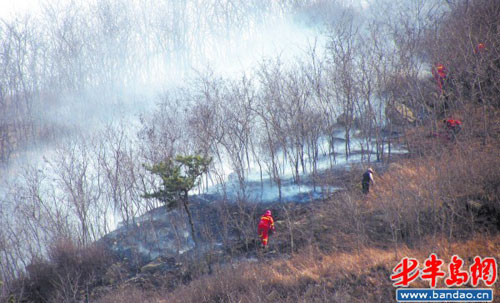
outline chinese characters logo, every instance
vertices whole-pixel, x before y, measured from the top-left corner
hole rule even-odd
[[[440,279],[444,279],[446,287],[461,286],[469,282],[473,287],[477,287],[481,280],[487,286],[491,286],[497,281],[497,264],[495,258],[482,258],[478,256],[474,258],[473,262],[467,270],[463,268],[465,262],[458,255],[453,255],[448,265],[448,274],[442,269],[444,261],[438,258],[436,254],[432,253],[423,263],[423,268],[419,268],[419,263],[417,259],[405,257],[394,267],[391,277],[394,287],[407,287],[418,278],[425,281],[428,281],[431,288],[435,288]]]

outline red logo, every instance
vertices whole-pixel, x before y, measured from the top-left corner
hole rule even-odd
[[[483,280],[486,286],[491,286],[496,282],[497,276],[497,264],[495,258],[486,258],[482,259],[478,255],[474,259],[474,263],[470,266],[471,278],[471,283],[475,288],[478,284],[479,280]]]
[[[450,263],[448,266],[449,272],[449,276],[445,281],[446,286],[450,287],[453,286],[460,286],[466,283],[469,279],[469,273],[461,270],[462,266],[463,266],[464,262],[461,258],[456,255],[453,255]]]
[[[425,268],[422,271],[421,279],[424,280],[429,280],[429,281],[431,288],[435,288],[437,284],[437,280],[439,277],[443,277],[445,276],[445,272],[440,269],[444,262],[443,260],[437,258],[436,254],[432,253],[429,257],[429,258],[424,261]]]
[[[401,261],[392,271],[396,273],[390,276],[393,281],[398,280],[398,281],[392,284],[395,286],[407,286],[413,281],[420,275],[420,270],[417,269],[418,265],[418,260],[405,257]]]

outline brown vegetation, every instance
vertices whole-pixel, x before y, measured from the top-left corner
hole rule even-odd
[[[127,145],[136,142],[126,136],[126,130],[109,131],[95,142],[75,142],[57,150],[55,158],[45,161],[52,170],[31,169],[24,172],[25,182],[12,190],[12,218],[7,215],[0,231],[1,274],[6,283],[0,286],[0,299],[12,298],[32,302],[75,302],[91,298],[105,303],[110,302],[384,302],[394,300],[394,290],[388,276],[402,255],[424,260],[432,251],[444,259],[455,253],[468,261],[475,255],[499,257],[500,202],[499,121],[499,28],[497,24],[498,0],[447,1],[450,10],[438,17],[435,7],[398,7],[400,15],[380,23],[374,22],[365,33],[352,15],[346,14],[330,29],[325,57],[320,59],[315,50],[310,52],[311,60],[286,68],[279,59],[266,61],[256,70],[254,78],[234,81],[200,77],[197,88],[174,100],[166,97],[158,112],[144,120],[137,151]],[[128,268],[125,259],[117,263],[93,242],[109,231],[106,215],[118,209],[126,224],[132,224],[136,215],[156,207],[143,201],[141,193],[155,183],[143,173],[139,161],[155,162],[191,148],[198,148],[214,157],[220,165],[228,158],[242,187],[240,201],[207,206],[194,217],[214,212],[220,220],[200,226],[200,234],[207,244],[205,253],[186,254],[173,272],[148,272],[139,266]],[[270,252],[264,253],[256,249],[255,225],[262,206],[245,201],[245,177],[252,161],[281,189],[285,166],[293,167],[293,181],[302,183],[301,173],[309,173],[320,186],[330,186],[329,172],[319,172],[317,165],[321,155],[333,162],[340,151],[347,157],[360,153],[363,161],[370,162],[373,153],[380,162],[373,189],[368,196],[361,195],[359,186],[362,169],[355,167],[339,176],[345,189],[324,200],[306,204],[277,204],[271,206],[276,216],[277,233],[271,236]],[[399,126],[383,114],[383,106],[404,106],[423,116]],[[441,92],[437,90],[431,77],[422,76],[422,61],[428,64],[442,63],[450,70]],[[15,140],[9,137],[13,131],[0,124],[0,160],[8,158],[14,150],[13,142],[28,140],[40,131]],[[461,118],[464,127],[459,134],[451,136],[441,122],[448,117]],[[409,158],[397,160],[385,151],[395,143],[404,143],[409,151]],[[92,78],[84,74],[74,75],[61,88]],[[340,115],[345,132],[343,138],[334,135]],[[6,97],[0,95],[1,116],[8,116]],[[17,42],[14,28],[2,27],[12,43]],[[362,142],[361,151],[350,151],[354,135]],[[11,84],[7,96],[29,92]],[[46,254],[45,246],[62,236],[73,239],[56,243]],[[221,181],[225,176],[214,166],[211,178]],[[328,140],[328,151],[318,151],[322,137]],[[334,150],[339,141],[346,142],[344,151]],[[487,46],[481,54],[474,47],[480,42]],[[16,80],[24,74],[18,69],[12,76]],[[25,129],[21,118],[13,127]],[[189,108],[178,107],[183,100],[191,104]],[[223,249],[214,248],[221,237]],[[107,63],[115,66],[112,53]],[[6,77],[2,83],[17,83]]]
[[[391,250],[370,248],[364,248],[351,254],[341,252],[326,254],[315,251],[305,251],[285,260],[261,260],[260,264],[250,263],[237,264],[220,268],[212,275],[200,278],[186,286],[182,286],[171,293],[161,293],[161,291],[148,292],[135,289],[127,290],[106,296],[98,302],[104,303],[113,302],[130,302],[134,298],[139,298],[145,302],[308,302],[393,302],[395,290],[389,278],[394,267],[399,261]],[[443,240],[436,246],[430,239],[417,249],[413,249],[403,246],[400,251],[401,255],[413,257],[423,262],[432,251],[445,261],[444,270],[453,253],[461,256],[469,266],[473,256],[490,256],[500,258],[500,237],[480,237],[469,241],[450,242]],[[424,282],[416,282],[413,287],[428,287]],[[496,286],[495,291],[500,290],[500,286]],[[123,294],[133,294],[127,298]]]
[[[89,290],[94,288],[102,283],[102,279],[108,268],[113,262],[113,257],[102,247],[94,245],[83,248],[79,248],[69,240],[60,240],[51,247],[48,253],[49,257],[47,261],[42,259],[32,261],[27,268],[26,278],[18,280],[19,286],[18,292],[23,301],[32,302],[75,302],[89,297]],[[12,297],[16,298],[17,294]]]
[[[279,217],[277,223],[278,232],[271,237],[271,246],[280,257],[276,259],[276,254],[257,254],[257,262],[233,261],[213,266],[213,273],[192,276],[191,283],[178,287],[172,292],[159,289],[152,293],[143,290],[142,296],[154,302],[390,302],[394,300],[394,288],[389,278],[393,268],[403,256],[410,256],[423,262],[432,251],[447,263],[453,254],[457,254],[469,264],[475,255],[499,258],[500,200],[500,164],[497,157],[498,147],[493,144],[483,145],[480,136],[465,142],[449,143],[433,150],[432,155],[401,160],[393,163],[382,173],[376,174],[374,190],[366,197],[360,194],[356,177],[360,175],[361,170],[355,170],[345,176],[347,191],[334,194],[333,198],[320,202],[313,202],[306,207],[290,206],[287,213],[290,217]],[[120,291],[105,295],[100,302],[130,302],[126,300],[119,301]],[[411,286],[418,287],[428,287],[422,280]],[[289,247],[291,238],[294,242],[294,248]],[[292,227],[287,226],[289,220]]]

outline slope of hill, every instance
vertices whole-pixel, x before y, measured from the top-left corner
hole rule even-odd
[[[300,204],[290,208],[289,216],[278,217],[277,227],[278,232],[271,237],[271,252],[264,252],[251,248],[254,254],[242,251],[227,262],[214,262],[210,269],[201,270],[172,289],[132,284],[126,281],[120,287],[101,298],[100,302],[263,302],[394,302],[395,290],[390,279],[393,269],[402,257],[408,256],[423,262],[433,252],[446,262],[442,269],[446,271],[452,255],[457,255],[465,260],[464,268],[469,268],[475,256],[500,258],[499,234],[500,228],[500,164],[498,160],[499,139],[486,146],[481,144],[481,139],[457,142],[450,142],[435,149],[432,155],[400,160],[389,165],[385,172],[377,175],[374,190],[366,197],[360,194],[356,176],[358,172],[346,175],[346,181],[353,180],[348,190],[335,194],[331,199],[310,203],[305,207]],[[428,282],[418,280],[411,287],[428,287]],[[499,285],[494,285],[495,293],[500,290]],[[164,279],[157,273],[158,282]],[[437,287],[445,287],[442,280]]]

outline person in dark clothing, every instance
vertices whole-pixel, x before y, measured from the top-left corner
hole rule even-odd
[[[364,194],[368,194],[369,192],[370,182],[373,186],[374,182],[373,175],[374,172],[372,168],[368,168],[368,170],[363,174],[362,181],[362,190]]]

